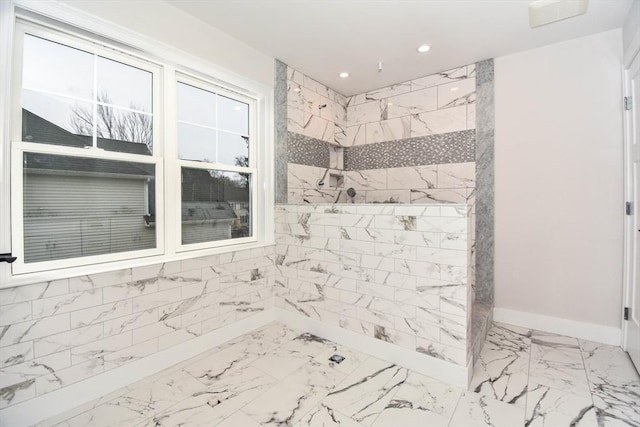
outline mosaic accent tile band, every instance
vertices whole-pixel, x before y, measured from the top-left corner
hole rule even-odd
[[[304,165],[326,168],[330,168],[330,145],[328,142],[306,136],[293,132],[287,132],[288,158],[289,162]]]
[[[475,160],[475,129],[456,132],[410,138],[392,141],[349,147],[344,150],[344,164],[345,170],[355,170],[378,169],[413,166],[470,162]]]

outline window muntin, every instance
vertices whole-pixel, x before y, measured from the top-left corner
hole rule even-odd
[[[182,82],[178,82],[178,142],[180,159],[242,167],[249,165],[249,125],[250,119],[249,104],[215,92],[214,89],[209,90],[201,88]]]
[[[109,101],[103,101],[107,104],[144,113],[152,113],[152,75],[150,72],[113,60],[98,56],[97,59],[97,91],[98,97],[103,96],[108,96]]]
[[[96,147],[109,151],[153,155],[153,81],[151,72],[80,49],[30,34],[25,34],[23,46],[22,91],[22,103],[23,115],[31,116],[32,120],[25,120],[27,126],[23,126],[23,141],[82,147]],[[44,121],[73,134],[67,138],[62,138],[59,130]],[[44,126],[52,135],[49,139],[39,126]],[[142,144],[136,147],[121,142]]]
[[[256,151],[256,138],[266,138],[269,143],[271,107],[269,89],[237,75],[225,75],[233,84],[223,89],[217,79],[209,80],[201,74],[181,74],[172,63],[163,64],[161,60],[146,61],[140,53],[110,42],[104,45],[86,35],[77,36],[20,19],[16,26],[13,77],[12,123],[17,124],[11,130],[11,180],[4,183],[10,195],[11,223],[10,241],[12,252],[19,256],[6,277],[12,284],[26,283],[33,278],[43,280],[137,265],[181,259],[191,252],[203,255],[251,247],[246,245],[269,241],[272,237],[271,214],[268,208],[258,217],[257,210],[271,205],[270,188],[266,186],[268,174],[258,173],[257,164],[269,170],[271,153],[263,147]],[[88,253],[78,258],[53,259],[46,261],[25,262],[23,183],[36,174],[23,170],[25,155],[33,153],[77,157],[85,159],[101,159],[149,165],[153,167],[155,178],[147,178],[144,190],[145,224],[155,232],[156,248],[93,255]],[[28,35],[39,41],[55,44],[55,48],[72,49],[82,57],[86,54],[93,58],[93,74],[99,74],[98,65],[102,58],[110,60],[103,68],[118,68],[119,64],[151,73],[151,112],[140,106],[146,104],[134,96],[135,106],[130,99],[116,94],[106,102],[97,99],[97,89],[87,97],[77,76],[68,80],[78,86],[47,86],[43,82],[23,88],[21,83],[28,80],[23,73],[23,46]],[[165,201],[165,192],[180,198],[182,166],[194,169],[202,168],[224,174],[235,174],[246,178],[249,203],[244,200],[224,200],[231,205],[238,219],[231,239],[182,244],[181,203]],[[235,139],[240,148],[226,157],[228,164],[179,160],[176,93],[170,82],[179,80],[198,89],[207,89],[219,97],[228,98],[227,111],[246,115],[244,127],[229,120],[222,126],[197,119],[214,130],[215,138],[221,131],[226,139]],[[76,133],[73,143],[54,138],[40,132],[32,114],[23,121],[23,102],[30,102],[29,107],[39,108],[37,119],[60,123],[59,131],[68,133],[72,130],[69,119],[78,105],[91,108],[108,107],[117,112],[141,112],[151,118],[153,144],[143,156],[136,150],[115,151],[112,147],[102,148],[103,139],[98,133],[100,120],[91,118],[92,123]],[[146,46],[147,50],[158,59],[164,56],[160,48]],[[185,57],[186,64],[192,70],[202,68]],[[216,75],[217,69],[204,67],[204,72]],[[246,154],[241,160],[236,167],[236,157]],[[217,112],[204,115],[217,119]],[[170,158],[162,159],[162,153],[170,153]],[[140,141],[142,137],[133,137],[125,139]],[[260,154],[249,159],[248,152]],[[76,64],[72,71],[84,68]],[[46,67],[57,69],[51,62]],[[66,70],[59,75],[71,75]],[[58,61],[63,65],[69,61]]]
[[[151,190],[155,185],[155,165],[142,163],[25,152],[23,156],[23,213],[24,235],[24,262],[29,263],[151,249],[156,247],[156,230],[145,217],[155,212],[155,198]]]
[[[22,82],[23,90],[28,90],[79,99],[89,100],[93,99],[95,62],[91,53],[26,33],[23,43],[23,55]]]
[[[158,66],[64,35],[28,25],[19,25],[16,57],[22,59],[16,93],[21,95],[16,105],[16,117],[20,119],[20,131],[14,131],[12,174],[12,246],[19,254],[19,259],[11,268],[17,274],[105,262],[159,254],[163,251],[163,236],[159,232],[163,216],[156,201],[162,201],[163,176],[161,158],[154,154],[154,113],[157,109]]]
[[[177,94],[178,160],[181,166],[181,203],[179,215],[181,221],[179,230],[182,245],[179,250],[204,247],[213,244],[223,245],[233,241],[256,241],[254,229],[255,215],[254,205],[256,198],[254,182],[256,178],[255,159],[251,158],[253,125],[252,118],[255,113],[255,103],[250,100],[209,83],[186,77],[178,77]]]

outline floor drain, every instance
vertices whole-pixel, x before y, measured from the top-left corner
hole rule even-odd
[[[342,356],[337,354],[333,354],[329,359],[331,361],[338,364],[339,364],[346,359]]]

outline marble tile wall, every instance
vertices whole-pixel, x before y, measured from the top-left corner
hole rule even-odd
[[[469,65],[347,98],[290,67],[287,68],[287,124],[289,149],[287,181],[288,203],[332,203],[355,202],[439,203],[443,202],[466,203],[473,201],[475,182],[473,164],[475,157],[475,65]],[[320,186],[316,184],[332,172],[345,177],[340,187]],[[354,198],[348,197],[345,191],[353,187],[358,195]],[[458,176],[454,181],[447,179],[448,175]],[[331,161],[334,156],[342,161]]]
[[[287,131],[292,132],[332,144],[343,145],[346,135],[347,115],[346,111],[347,99],[342,95],[288,66],[287,71]]]
[[[314,167],[297,164],[289,164],[288,170],[289,194],[288,198],[290,203],[445,203],[466,203],[473,204],[475,183],[475,162],[419,166],[413,167],[344,171],[337,169]],[[317,182],[332,173],[344,176],[344,183],[340,189],[317,189]],[[354,197],[347,196],[347,188],[352,188],[357,192]]]
[[[127,269],[5,289],[0,289],[0,409],[47,393],[187,341],[257,312],[273,307],[272,287],[274,267],[274,246],[161,264]]]
[[[475,65],[471,64],[365,93],[349,97],[347,101],[347,122],[346,137],[343,144],[348,147],[432,135],[475,129],[475,100],[476,96]]]
[[[276,306],[337,326],[463,366],[469,362],[470,353],[467,344],[469,305],[468,266],[470,215],[468,205],[450,204],[410,205],[367,204],[307,205],[276,205],[276,269],[274,291]]]

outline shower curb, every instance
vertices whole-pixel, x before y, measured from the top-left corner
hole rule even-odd
[[[350,347],[367,354],[383,360],[388,361],[416,372],[460,388],[467,389],[473,372],[472,365],[462,366],[439,359],[361,334],[289,311],[275,307],[275,320],[293,328],[300,329],[345,346]]]

